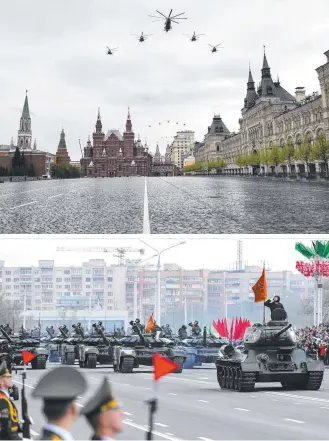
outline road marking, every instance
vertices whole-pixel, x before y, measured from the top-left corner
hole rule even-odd
[[[91,377],[92,379],[97,380],[95,377]]]
[[[49,199],[55,198],[59,196],[61,196],[65,193],[54,195],[48,198]]]
[[[127,419],[124,421],[133,422],[133,420],[131,419]]]
[[[210,402],[208,401],[202,400],[198,400],[199,402],[208,403]]]
[[[145,177],[144,197],[144,205],[143,224],[143,234],[151,234],[150,227],[149,211],[148,202],[147,182],[147,178]]]
[[[297,420],[286,418],[285,421],[293,422],[301,424],[304,424],[305,422]]]
[[[213,441],[211,439],[203,437],[198,437],[197,439],[204,441]]]
[[[157,431],[153,431],[153,435],[172,441],[178,441],[179,439],[174,437],[173,435],[171,436],[167,434],[162,433]],[[144,427],[135,423],[129,421],[123,420],[124,424],[128,424],[127,425],[143,431],[146,432],[150,431],[149,430],[147,426]]]
[[[268,394],[272,394],[277,395],[284,397],[303,399],[305,400],[321,402],[329,403],[329,400],[321,398],[317,398],[313,397],[303,396],[292,394],[285,393],[279,392],[268,392],[270,391],[264,393]]]
[[[151,388],[145,388],[145,390],[151,390]]]
[[[25,206],[31,205],[36,203],[39,201],[35,201],[27,203],[12,207],[10,207],[10,211],[11,210]]]
[[[177,394],[175,393],[169,393],[169,395],[177,396]]]
[[[160,427],[167,427],[169,426],[161,423],[154,423],[154,425],[156,425]]]
[[[78,403],[74,403],[79,407],[84,407],[84,405]]]
[[[14,380],[12,381],[18,384],[23,385],[23,383],[16,380]],[[25,386],[29,388],[34,389],[34,387],[25,383]]]
[[[174,434],[167,432],[166,431],[166,435],[173,436],[174,436]]]
[[[30,430],[31,434],[35,436],[39,436],[40,434],[35,431],[31,429]]]
[[[242,408],[233,408],[236,410],[242,411],[249,412],[250,410]]]
[[[120,383],[121,386],[130,386],[130,384],[124,383]]]
[[[122,412],[126,415],[131,416],[134,414],[127,412]]]
[[[201,377],[198,379],[203,380],[207,380],[210,378],[206,377]]]
[[[297,405],[303,405],[303,403],[302,403],[301,403],[298,402],[293,404]]]

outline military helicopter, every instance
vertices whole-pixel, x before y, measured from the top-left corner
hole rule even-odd
[[[132,34],[137,37],[138,37],[138,41],[142,43],[143,42],[145,42],[148,37],[152,35],[153,34],[145,35],[144,36],[143,31],[141,35]]]
[[[204,35],[206,34],[202,34],[196,35],[196,33],[194,30],[194,34],[192,36],[185,34],[183,34],[189,38],[191,42],[193,42],[197,41],[200,36]]]
[[[211,53],[212,52],[213,53],[217,52],[218,48],[220,49],[222,49],[218,47],[222,44],[221,43],[216,46],[213,46],[209,44],[209,45],[212,49]]]
[[[107,48],[107,54],[109,55],[113,55],[116,50],[117,52],[118,48],[110,49],[108,46]]]
[[[172,28],[172,22],[178,24],[180,23],[175,20],[186,19],[188,18],[184,17],[179,17],[184,14],[185,14],[185,12],[178,14],[174,16],[171,16],[173,10],[172,8],[168,17],[167,17],[159,11],[157,10],[155,11],[163,17],[149,16],[153,18],[165,20],[165,25],[164,30],[165,32],[169,32]]]

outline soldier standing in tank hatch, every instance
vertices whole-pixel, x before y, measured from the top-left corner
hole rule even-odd
[[[115,435],[123,430],[123,416],[120,407],[111,390],[111,386],[106,377],[105,377],[102,384],[99,389],[89,401],[85,405],[81,412],[86,418],[93,429],[94,433],[91,439],[94,440],[113,440]]]
[[[13,383],[12,376],[8,369],[5,361],[0,364],[0,439],[5,440],[19,440],[23,439],[19,435],[21,429],[19,423],[18,412],[13,401],[10,398],[9,390],[13,387]]]
[[[264,305],[269,308],[270,308],[271,312],[276,309],[279,308],[283,309],[284,311],[284,307],[282,303],[280,303],[280,296],[276,296],[278,295],[274,296],[272,300],[270,299],[264,302]]]
[[[192,329],[192,335],[196,336],[201,334],[201,329],[198,323],[198,321],[194,321],[194,323],[189,323],[189,325]]]
[[[62,366],[52,370],[47,374],[43,376],[33,391],[32,396],[35,398],[42,398],[44,402],[43,410],[47,423],[43,428],[40,440],[73,440],[71,432],[72,426],[79,416],[79,412],[75,402],[78,396],[82,395],[87,389],[87,384],[83,375],[76,369],[66,366]]]
[[[178,331],[178,336],[180,340],[184,340],[187,339],[187,329],[186,325],[182,325],[181,329],[180,327]]]

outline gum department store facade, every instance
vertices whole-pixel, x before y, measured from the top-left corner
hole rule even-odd
[[[273,81],[265,53],[263,58],[262,78],[257,90],[250,69],[247,87],[247,92],[242,111],[242,117],[239,121],[240,129],[238,133],[230,133],[219,115],[215,116],[203,142],[196,145],[195,152],[196,161],[206,163],[213,160],[224,159],[227,165],[223,172],[229,174],[253,173],[253,167],[239,167],[234,163],[238,156],[258,152],[266,146],[270,149],[274,145],[284,146],[289,141],[297,148],[302,144],[302,140],[305,136],[310,143],[314,142],[320,133],[324,133],[329,140],[329,50],[325,54],[328,60],[325,64],[316,69],[318,75],[321,92],[306,96],[305,88],[296,88],[296,93],[294,97],[282,87],[279,80]],[[321,172],[321,163],[315,162],[307,165],[301,161],[295,161],[289,170],[287,164],[281,164],[278,168],[279,172],[288,172],[302,173],[310,171]],[[268,172],[266,165],[261,164],[259,173],[263,174]]]

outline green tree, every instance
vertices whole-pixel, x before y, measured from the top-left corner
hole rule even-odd
[[[302,141],[302,143],[300,147],[295,153],[295,159],[298,160],[305,162],[307,166],[306,172],[308,172],[308,164],[310,161],[312,157],[312,146],[308,139],[305,136]]]
[[[269,161],[270,164],[275,166],[275,172],[277,175],[277,166],[279,165],[280,161],[280,147],[276,145],[273,145],[272,148],[270,156]]]
[[[81,176],[81,172],[79,168],[70,164],[58,163],[60,164],[54,164],[51,169],[51,176],[54,178],[63,178],[61,179],[70,178],[78,178]]]
[[[314,160],[323,161],[325,166],[326,175],[328,175],[328,171],[329,149],[329,142],[326,137],[322,132],[317,138],[315,142],[314,146],[312,150],[312,156]]]
[[[271,151],[266,145],[264,149],[260,151],[260,163],[268,166],[270,163]]]
[[[19,167],[21,164],[21,158],[20,151],[17,145],[13,158],[12,163],[12,167],[15,168]]]

